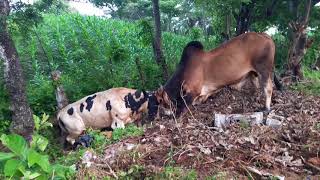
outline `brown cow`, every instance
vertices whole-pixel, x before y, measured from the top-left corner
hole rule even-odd
[[[266,101],[265,107],[269,112],[273,86],[271,78],[274,64],[275,46],[273,40],[267,34],[250,32],[246,33],[234,38],[217,48],[207,52],[203,50],[203,46],[200,42],[192,41],[184,48],[180,62],[175,72],[169,81],[162,87],[157,90],[156,95],[159,103],[167,108],[170,103],[174,103],[177,108],[176,113],[179,115],[186,110],[186,105],[200,103],[206,101],[208,97],[215,93],[224,86],[231,85],[239,90],[247,79],[252,77],[254,84],[258,87],[260,85],[264,90]]]

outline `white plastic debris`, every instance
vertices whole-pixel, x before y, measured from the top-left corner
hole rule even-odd
[[[223,129],[232,124],[235,123],[243,122],[248,123],[251,125],[258,124],[262,124],[263,122],[263,113],[261,112],[254,112],[254,113],[236,114],[228,114],[230,115],[222,114],[215,114],[215,117],[214,126],[219,128]]]
[[[264,121],[263,112],[252,112],[254,113],[234,114],[215,114],[214,126],[220,130],[222,130],[234,123],[245,123],[251,126],[259,124],[263,124]],[[273,128],[279,128],[282,124],[282,122],[286,119],[282,116],[276,115],[274,113],[270,113],[266,118],[265,125],[269,126]]]
[[[86,167],[90,167],[93,163],[93,160],[97,158],[97,157],[94,152],[87,150],[83,155],[81,159],[82,159],[82,164],[85,164]]]
[[[278,128],[282,125],[282,121],[283,122],[285,118],[281,116],[273,114],[270,114],[267,116],[266,125],[269,126],[273,128]]]

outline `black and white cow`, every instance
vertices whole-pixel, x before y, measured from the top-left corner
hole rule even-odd
[[[126,123],[127,124],[141,119],[144,113],[148,113],[149,120],[155,119],[158,113],[158,103],[154,93],[126,88],[113,88],[108,90],[90,95],[83,98],[78,101],[68,105],[65,107],[58,113],[57,118],[59,122],[59,125],[63,132],[67,133],[66,139],[69,143],[74,144],[76,139],[88,128],[99,129],[107,129],[124,128]]]

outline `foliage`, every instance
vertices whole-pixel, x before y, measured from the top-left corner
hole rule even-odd
[[[320,95],[320,72],[313,71],[308,69],[309,68],[304,68],[303,73],[306,80],[306,82],[303,81],[296,84],[290,87],[294,90],[300,91],[309,94]]]
[[[27,92],[29,102],[35,114],[40,114],[45,112],[51,114],[56,111],[56,103],[53,86],[50,77],[50,70],[58,70],[62,71],[62,77],[61,81],[71,102],[87,95],[114,87],[127,87],[153,90],[163,83],[160,77],[161,73],[153,58],[153,50],[151,44],[151,40],[152,26],[145,21],[138,23],[130,23],[125,21],[115,20],[107,20],[96,17],[86,17],[75,14],[51,15],[43,15],[44,19],[34,30],[38,35],[39,39],[33,32],[27,38],[17,30],[12,30],[19,54],[21,63],[28,81],[27,88]],[[170,75],[172,73],[180,59],[181,52],[183,48],[191,38],[187,36],[176,35],[171,33],[163,33],[163,47],[169,68]],[[141,86],[141,81],[139,78],[139,73],[134,60],[137,57],[141,63],[143,72],[146,78],[145,86]],[[206,47],[214,47],[215,41],[199,39],[204,42]],[[5,98],[4,94],[1,98]]]
[[[10,17],[9,15],[9,19],[11,22],[11,28],[16,28],[22,33],[26,35],[30,32],[32,32],[32,28],[42,22],[43,18],[41,13],[45,12],[48,13],[54,13],[58,14],[63,12],[67,12],[67,7],[62,0],[39,0],[32,4],[27,4],[21,1],[15,2],[17,3],[12,4],[12,9]]]
[[[218,173],[212,176],[208,177],[206,177],[206,180],[214,180],[227,179],[227,173],[225,172],[218,172]]]
[[[1,170],[3,172],[4,176],[11,179],[20,177],[28,179],[39,179],[60,178],[64,179],[68,178],[72,174],[74,170],[72,168],[64,166],[57,164],[50,164],[48,155],[43,155],[37,152],[36,148],[41,149],[47,145],[41,143],[36,146],[31,145],[29,148],[23,137],[15,134],[8,135],[2,134],[1,139],[2,144],[10,150],[10,152],[0,152],[0,156]]]
[[[91,147],[96,151],[98,152],[102,152],[105,146],[119,141],[122,139],[129,137],[135,136],[139,136],[143,134],[144,133],[142,127],[138,127],[132,124],[130,124],[123,129],[121,129],[119,128],[114,130],[112,133],[111,139],[108,139],[104,134],[104,132],[100,132],[99,130],[94,130],[90,129],[88,130],[88,134],[94,138],[94,140]]]
[[[131,124],[126,127],[127,128],[121,129],[119,128],[114,130],[112,134],[112,141],[115,142],[116,142],[124,138],[128,137],[137,136],[141,136],[143,134],[143,130],[142,127],[138,127],[134,125]]]
[[[165,166],[163,172],[160,173],[155,176],[155,179],[177,179],[192,180],[197,179],[197,174],[195,170],[187,170],[187,171],[179,167],[167,166],[166,168]]]
[[[128,171],[121,171],[118,173],[119,179],[124,179],[122,180],[129,179],[138,179],[145,176],[144,174],[145,168],[144,166],[138,165],[132,165],[129,169]]]

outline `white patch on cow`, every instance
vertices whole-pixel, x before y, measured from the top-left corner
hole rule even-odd
[[[114,120],[113,121],[111,127],[113,129],[119,128],[124,129],[125,127],[125,125],[123,121],[116,119]]]

